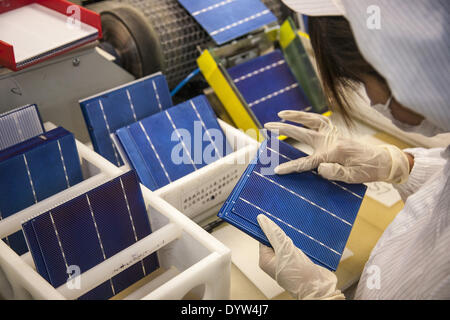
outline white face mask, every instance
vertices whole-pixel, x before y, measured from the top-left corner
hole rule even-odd
[[[393,124],[400,129],[407,132],[412,132],[421,134],[425,136],[431,137],[444,132],[444,131],[440,129],[426,119],[423,119],[419,125],[412,125],[406,124],[394,118],[389,107],[393,97],[392,98],[392,94],[388,99],[385,104],[378,104],[372,105],[373,108],[389,119],[390,119]]]

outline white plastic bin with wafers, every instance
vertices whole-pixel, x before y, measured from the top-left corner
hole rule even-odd
[[[209,217],[216,215],[222,205],[229,195],[249,163],[254,157],[258,148],[259,143],[243,132],[218,119],[218,121],[224,133],[234,152],[225,157],[206,166],[155,191],[155,194],[166,200],[179,210],[196,222],[207,221]]]
[[[71,286],[65,285],[55,288],[36,272],[30,253],[19,256],[1,240],[0,243],[0,296],[5,299],[75,299],[115,275],[121,266],[130,264],[137,256],[141,259],[153,252],[157,252],[161,268],[112,298],[129,299],[228,299],[230,294],[230,275],[231,255],[230,250],[185,215],[159,196],[141,185],[142,192],[153,229],[153,233],[71,280]],[[78,141],[76,141],[85,180],[70,188],[0,221],[0,239],[20,230],[22,222],[52,207],[56,204],[70,199],[89,190],[103,182],[121,174],[123,170],[118,168]],[[206,180],[207,176],[213,172],[226,173],[217,165],[194,173],[203,184]],[[178,190],[187,190],[190,179],[184,179],[184,184],[177,183],[177,187],[168,186],[167,191],[158,193],[169,198],[168,193]],[[234,157],[250,151],[248,145],[235,153]],[[201,186],[194,179],[191,190]],[[45,123],[46,130],[56,127],[50,123]],[[229,133],[231,139],[239,133]],[[78,284],[77,290],[73,290],[73,284]]]
[[[168,202],[195,222],[201,224],[206,223],[217,214],[220,208],[229,195],[249,163],[254,157],[258,148],[259,143],[248,135],[223,121],[218,119],[219,124],[224,133],[227,140],[231,147],[233,152],[222,158],[211,163],[206,166],[187,175],[153,192]],[[125,158],[119,144],[116,141],[116,145],[123,158]],[[120,168],[124,171],[129,170],[129,166],[125,165]],[[111,135],[114,141],[114,135]]]

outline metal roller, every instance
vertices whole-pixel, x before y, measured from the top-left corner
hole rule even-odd
[[[191,72],[196,68],[196,59],[198,55],[197,47],[212,41],[210,37],[176,0],[118,0],[114,1],[103,1],[87,7],[101,14],[103,31],[104,35],[101,46],[116,57],[118,64],[138,78],[161,70],[167,78],[170,88],[174,87]],[[280,0],[262,0],[280,21],[286,17],[286,9]]]

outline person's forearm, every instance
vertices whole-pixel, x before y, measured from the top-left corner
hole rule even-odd
[[[409,171],[411,174],[411,171],[414,165],[414,156],[412,154],[408,153],[405,152],[406,155],[408,159],[409,165]]]
[[[400,184],[393,184],[393,185],[401,195],[403,201],[406,201],[409,195],[417,191],[435,173],[442,169],[447,160],[442,157],[441,152],[445,149],[441,148],[428,149],[420,148],[412,148],[403,150],[404,153],[408,159],[410,168],[408,180],[404,183]]]

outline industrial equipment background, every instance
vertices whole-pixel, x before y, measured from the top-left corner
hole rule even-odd
[[[176,0],[118,0],[116,1],[102,1],[89,5],[88,8],[101,14],[102,26],[104,34],[101,46],[116,57],[116,62],[137,78],[160,71],[166,75],[170,88],[173,88],[191,72],[196,68],[196,59],[199,54],[197,47],[205,45],[212,40],[206,32],[188,13]],[[277,17],[280,23],[286,16],[289,10],[278,0],[261,0]]]

